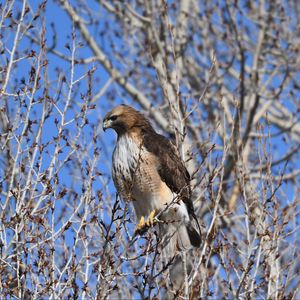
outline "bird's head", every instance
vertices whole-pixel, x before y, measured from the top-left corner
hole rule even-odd
[[[132,107],[127,105],[122,104],[114,108],[109,112],[105,116],[103,120],[103,130],[110,128],[114,129],[117,133],[119,135],[129,131],[135,127],[148,127],[152,128],[148,120],[139,112]]]
[[[103,120],[103,129],[104,131],[109,128],[115,129],[116,128],[121,125],[120,124],[120,123],[123,112],[122,106],[118,106],[106,114]]]

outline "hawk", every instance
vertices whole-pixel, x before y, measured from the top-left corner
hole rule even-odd
[[[112,159],[112,177],[118,193],[125,201],[132,202],[135,210],[136,216],[139,221],[136,232],[141,233],[157,222],[164,228],[163,232],[172,232],[168,229],[173,228],[173,234],[176,239],[176,246],[180,249],[190,248],[190,246],[199,247],[201,242],[200,231],[200,227],[195,214],[193,204],[191,199],[190,176],[187,170],[179,156],[176,147],[167,138],[157,133],[150,124],[149,120],[132,107],[123,104],[116,107],[105,116],[103,122],[103,127],[104,131],[109,128],[115,129],[117,136],[117,140]]]

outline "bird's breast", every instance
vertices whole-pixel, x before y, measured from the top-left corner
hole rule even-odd
[[[142,147],[132,138],[123,136],[118,139],[113,155],[113,176],[116,176],[121,179],[126,180],[132,180],[138,165],[138,161],[142,151]]]
[[[172,193],[160,177],[157,170],[157,166],[158,162],[156,157],[151,153],[147,151],[139,141],[129,137],[119,137],[113,156],[113,179],[119,194],[124,198],[129,200],[133,200],[133,202],[137,215],[146,215],[154,209],[158,209],[162,206],[164,202],[169,202],[172,197]]]

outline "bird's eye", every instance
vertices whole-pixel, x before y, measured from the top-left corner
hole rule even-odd
[[[110,120],[115,121],[117,119],[117,115],[113,115],[115,116],[111,116],[110,119]]]

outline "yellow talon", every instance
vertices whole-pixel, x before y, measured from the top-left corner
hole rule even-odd
[[[146,225],[145,220],[143,215],[140,219],[138,226],[137,224],[136,232],[138,232],[142,230],[145,226]]]
[[[154,222],[154,219],[156,214],[156,210],[154,210],[156,209],[152,210],[148,217],[146,224],[149,228],[150,227],[153,226]]]
[[[155,221],[156,210],[154,209],[149,215],[146,222],[145,221],[144,216],[141,217],[139,223],[136,228],[135,233],[136,234],[142,234],[145,230],[146,232],[147,228],[152,227],[154,225]]]

